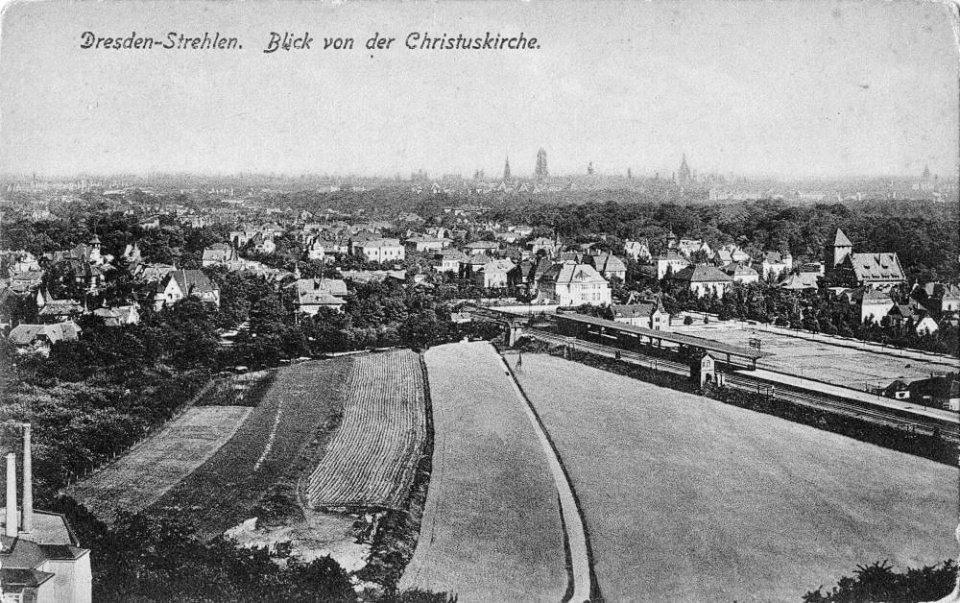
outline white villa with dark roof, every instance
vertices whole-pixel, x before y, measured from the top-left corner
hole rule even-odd
[[[608,282],[590,264],[579,264],[573,261],[569,261],[551,266],[541,278],[539,284],[539,294],[542,299],[548,299],[562,306],[576,306],[585,304],[594,305],[606,305],[611,303],[611,293]]]
[[[685,286],[695,293],[699,298],[712,292],[720,298],[733,281],[733,278],[713,266],[703,265],[687,266],[675,274],[670,279]]]
[[[362,241],[354,243],[353,247],[356,253],[368,261],[384,262],[401,261],[405,259],[405,247],[396,239],[377,238],[372,240]]]
[[[174,270],[165,276],[158,286],[154,299],[154,309],[158,311],[165,306],[169,306],[187,297],[195,297],[206,303],[214,304],[218,309],[220,305],[220,290],[201,270]]]

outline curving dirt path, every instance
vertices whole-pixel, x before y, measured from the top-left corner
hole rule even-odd
[[[591,573],[591,564],[588,540],[581,512],[569,478],[561,462],[558,454],[532,404],[520,386],[506,358],[501,357],[509,375],[515,391],[535,431],[539,442],[545,454],[558,492],[566,537],[570,576],[569,595],[563,599],[574,603],[590,602],[594,584]]]

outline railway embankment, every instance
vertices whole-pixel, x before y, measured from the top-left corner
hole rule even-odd
[[[635,353],[627,354],[605,346],[561,343],[557,341],[525,340],[519,348],[526,352],[539,351],[674,390],[706,396],[734,406],[774,416],[894,450],[933,460],[948,465],[955,465],[958,452],[957,443],[945,437],[941,430],[934,429],[925,433],[907,422],[891,423],[865,413],[858,417],[855,411],[824,403],[818,404],[815,396],[806,396],[806,404],[797,403],[796,392],[784,387],[777,388],[761,387],[754,391],[751,386],[738,388],[734,383],[721,387],[710,385],[701,387],[683,374],[685,367],[677,363],[654,357],[638,360]]]

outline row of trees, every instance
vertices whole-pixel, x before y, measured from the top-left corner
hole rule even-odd
[[[831,241],[838,226],[849,236],[858,252],[883,251],[897,252],[911,281],[958,280],[960,272],[956,259],[960,253],[960,236],[958,232],[958,207],[954,204],[940,204],[927,201],[884,201],[805,205],[795,205],[780,201],[767,200],[741,203],[684,205],[641,202],[601,202],[572,205],[533,203],[496,207],[483,216],[495,220],[523,223],[578,240],[589,240],[604,236],[615,249],[624,239],[649,239],[654,254],[663,249],[655,247],[671,232],[686,238],[702,238],[714,249],[723,244],[734,243],[753,255],[767,250],[792,252],[795,262],[821,260],[824,245]]]

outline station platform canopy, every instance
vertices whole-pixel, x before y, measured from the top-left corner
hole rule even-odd
[[[634,334],[655,340],[671,342],[683,346],[701,349],[708,352],[748,359],[753,362],[762,357],[768,355],[755,349],[736,346],[705,338],[666,331],[646,328],[583,315],[559,314],[555,316],[558,321],[568,321],[601,327],[609,331]]]

